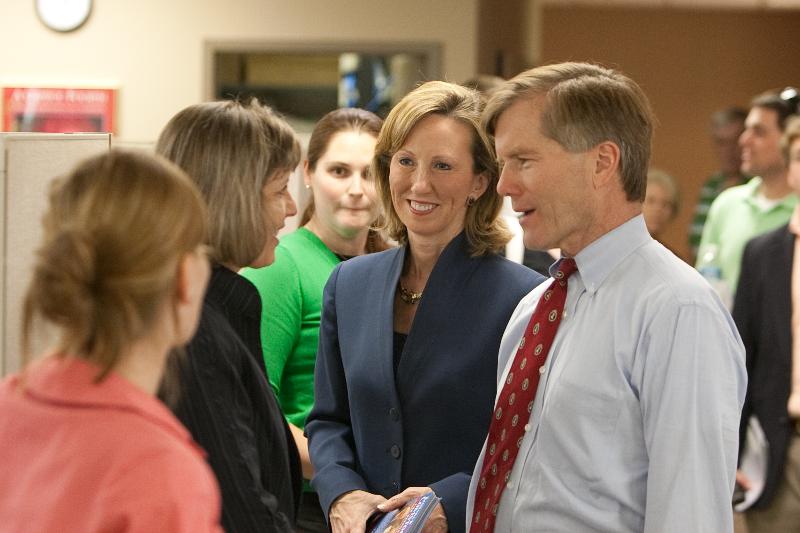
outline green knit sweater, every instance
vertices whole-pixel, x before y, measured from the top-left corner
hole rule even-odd
[[[282,237],[276,251],[275,261],[272,265],[258,269],[245,269],[241,274],[255,285],[262,299],[261,340],[268,377],[288,421],[300,428],[304,428],[306,418],[312,408],[314,396],[314,371],[319,332],[323,289],[333,269],[340,261],[316,235],[303,227]]]

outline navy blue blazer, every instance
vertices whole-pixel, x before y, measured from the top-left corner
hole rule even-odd
[[[325,287],[315,377],[315,403],[304,428],[310,439],[310,456],[316,472],[312,482],[327,516],[332,502],[343,493],[359,489],[389,497],[410,486],[430,486],[441,498],[451,532],[463,531],[467,489],[472,472],[487,433],[495,396],[498,349],[506,324],[519,300],[545,278],[533,271],[494,254],[476,258],[470,257],[464,233],[452,240],[440,256],[427,282],[395,376],[393,364],[393,303],[407,248],[403,247],[354,258],[337,265]]]

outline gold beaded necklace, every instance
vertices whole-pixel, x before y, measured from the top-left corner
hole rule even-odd
[[[404,287],[402,283],[398,283],[399,293],[401,300],[406,303],[412,305],[417,304],[421,299],[423,295],[423,291],[418,292],[413,292]]]

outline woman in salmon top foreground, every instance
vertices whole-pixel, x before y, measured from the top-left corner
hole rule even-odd
[[[183,172],[167,161],[145,155],[113,151],[84,162],[65,179],[56,181],[51,190],[49,209],[44,218],[44,240],[38,252],[24,306],[23,343],[28,347],[39,319],[58,327],[60,335],[56,349],[0,384],[0,444],[4,457],[0,465],[0,527],[5,532],[56,531],[101,532],[219,532],[220,499],[215,479],[186,430],[155,396],[170,351],[188,341],[195,331],[210,268],[202,245],[205,235],[205,208],[201,197]]]

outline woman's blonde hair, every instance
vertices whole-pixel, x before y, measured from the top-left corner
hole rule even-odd
[[[248,102],[230,101],[207,102],[187,107],[172,118],[161,133],[156,146],[156,152],[174,162],[186,172],[197,185],[208,205],[209,215],[209,243],[212,257],[216,262],[242,267],[251,264],[261,253],[269,231],[265,226],[262,207],[264,185],[279,173],[292,171],[298,164],[301,156],[300,144],[294,132],[285,120],[270,108],[253,99]]]
[[[389,170],[391,158],[400,148],[414,127],[425,117],[436,114],[448,117],[468,126],[472,133],[471,153],[473,158],[473,171],[484,175],[487,180],[487,189],[467,210],[464,228],[471,254],[477,256],[500,250],[512,237],[499,215],[502,207],[502,198],[496,191],[499,175],[493,144],[481,127],[482,98],[477,91],[455,84],[439,81],[432,81],[423,84],[407,95],[392,109],[385,121],[377,140],[375,156],[372,165],[372,171],[376,181],[376,188],[384,210],[384,228],[389,236],[402,244],[407,243],[407,230],[394,209],[389,183]]]
[[[61,353],[87,359],[102,368],[97,380],[103,378],[116,363],[126,348],[151,330],[165,302],[175,295],[178,267],[180,259],[203,243],[206,231],[204,202],[190,180],[179,168],[165,160],[145,154],[113,150],[83,162],[68,176],[54,181],[49,192],[49,207],[43,219],[44,239],[37,253],[31,281],[24,300],[22,333],[23,353],[27,354],[34,322],[40,318],[61,328]]]

